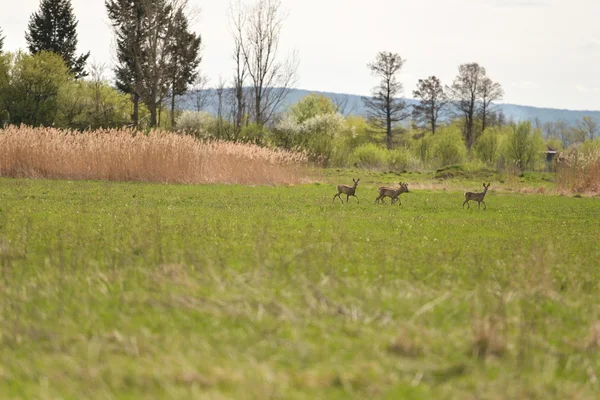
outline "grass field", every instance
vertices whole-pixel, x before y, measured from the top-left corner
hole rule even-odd
[[[0,179],[0,398],[66,398],[341,399],[526,399],[592,399],[600,397],[600,268],[600,199],[496,191],[494,181],[486,198],[487,210],[461,210],[462,193],[452,186],[447,190],[415,189],[401,196],[402,206],[375,206],[376,179],[361,179],[357,192],[360,202],[332,203],[334,184],[318,184],[288,187],[220,185],[170,185],[131,183]],[[482,190],[480,182],[456,184]],[[393,182],[407,177],[388,176],[376,178]]]

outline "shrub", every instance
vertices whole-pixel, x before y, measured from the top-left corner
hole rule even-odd
[[[335,141],[343,130],[347,129],[344,118],[339,114],[321,114],[299,123],[290,115],[283,118],[275,127],[273,134],[273,144],[289,149],[296,148],[300,148],[306,151],[310,154],[311,160],[326,166],[334,153],[334,145]]]
[[[544,151],[545,147],[540,130],[532,131],[531,122],[521,122],[513,126],[512,131],[508,136],[503,147],[504,147],[503,154],[507,162],[516,166],[522,171],[528,169],[533,169],[543,161],[544,157]]]
[[[215,122],[215,118],[210,114],[206,112],[184,111],[177,117],[176,124],[177,130],[199,137],[204,137],[208,136],[211,129],[211,125]]]
[[[387,152],[387,160],[388,168],[392,170],[401,171],[405,171],[411,166],[412,162],[412,156],[409,150],[403,148],[399,149],[391,150]]]
[[[433,157],[437,165],[441,167],[454,164],[460,164],[465,161],[467,152],[461,133],[455,128],[446,128],[439,131],[441,132],[433,137],[433,152],[432,150]]]
[[[386,166],[388,162],[388,155],[386,150],[372,143],[368,143],[355,148],[350,157],[353,164],[360,168],[372,168],[370,169],[382,168]]]
[[[486,164],[490,165],[496,162],[498,158],[499,154],[499,149],[500,141],[498,133],[492,129],[488,129],[479,138],[476,143],[475,147],[475,151],[479,159]]]

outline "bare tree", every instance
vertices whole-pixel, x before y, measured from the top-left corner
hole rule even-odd
[[[405,101],[396,97],[402,94],[403,89],[403,85],[397,81],[396,75],[401,69],[405,61],[398,53],[384,52],[378,52],[375,62],[367,64],[372,74],[380,79],[380,83],[371,90],[372,97],[363,97],[363,101],[367,109],[369,117],[378,126],[386,129],[386,142],[388,150],[392,148],[392,129],[395,123],[403,120],[409,116],[407,109],[408,106]]]
[[[199,72],[192,86],[192,96],[194,103],[194,107],[197,112],[201,111],[206,108],[209,102],[210,96],[208,89],[208,78],[204,75]]]
[[[482,131],[483,133],[488,125],[488,120],[492,105],[494,101],[502,100],[504,92],[500,84],[496,82],[493,82],[490,78],[486,77],[482,79],[480,88],[481,108],[480,112],[482,124]]]
[[[438,125],[438,121],[448,104],[449,100],[439,79],[435,76],[431,76],[425,80],[419,79],[416,90],[413,93],[414,98],[420,100],[419,104],[413,106],[412,114],[414,119],[422,124],[426,124],[434,135]]]
[[[471,149],[475,141],[475,120],[478,109],[478,101],[480,97],[481,89],[483,81],[486,77],[486,70],[477,63],[468,63],[459,66],[459,73],[451,86],[447,87],[448,92],[458,115],[460,115],[464,118],[465,128],[465,138],[468,149]]]
[[[334,94],[331,99],[335,106],[337,110],[337,112],[344,116],[350,115],[356,110],[356,106],[353,102],[350,106],[350,97],[342,94]]]
[[[579,138],[584,140],[586,139],[593,140],[597,135],[600,129],[597,120],[592,117],[588,116],[584,116],[584,117],[576,122],[576,129],[578,133]]]
[[[271,120],[278,107],[289,93],[296,81],[298,63],[295,53],[283,62],[278,61],[279,45],[282,26],[286,16],[281,9],[281,0],[257,0],[254,4],[248,7],[243,7],[238,3],[234,26],[238,24],[240,28],[234,28],[233,33],[235,42],[241,52],[247,73],[251,83],[251,96],[254,120],[259,126],[263,126]],[[241,81],[236,78],[236,85]],[[239,79],[242,74],[238,74]]]
[[[234,4],[230,4],[229,12],[230,24],[230,28],[234,41],[234,48],[232,56],[235,64],[234,77],[233,81],[235,101],[234,107],[235,111],[235,127],[238,134],[241,129],[246,109],[246,98],[245,83],[247,76],[247,66],[244,57],[242,44],[244,39],[244,29],[246,18],[243,6],[239,1]]]

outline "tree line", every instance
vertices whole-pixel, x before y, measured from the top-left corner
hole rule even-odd
[[[104,77],[106,66],[88,64],[90,52],[77,54],[77,23],[70,0],[42,0],[38,11],[32,14],[25,37],[29,52],[0,56],[0,123],[61,126],[82,129],[128,125],[135,127],[175,126],[177,122],[176,98],[193,88],[192,97],[197,111],[204,109],[207,103],[206,77],[200,73],[202,37],[191,29],[194,13],[188,0],[105,0],[105,7],[113,30],[117,61],[113,68],[114,81],[109,84]],[[213,92],[217,103],[215,120],[210,127],[215,136],[231,140],[249,140],[283,145],[309,143],[323,150],[330,147],[323,138],[309,135],[307,126],[314,122],[314,129],[329,121],[296,117],[292,132],[303,132],[305,139],[297,140],[279,128],[285,125],[288,113],[280,113],[282,104],[297,80],[298,58],[295,52],[285,57],[279,46],[281,34],[287,15],[280,0],[256,0],[251,3],[234,0],[229,5],[228,16],[232,42],[230,79],[220,79]],[[382,133],[387,149],[395,147],[395,134],[406,130],[399,123],[411,118],[413,131],[436,135],[443,125],[458,122],[467,149],[471,151],[488,128],[507,124],[505,116],[494,110],[494,103],[503,99],[503,87],[489,77],[485,68],[476,62],[459,65],[457,75],[451,84],[445,86],[436,75],[420,79],[412,94],[418,103],[410,108],[403,98],[403,86],[397,77],[406,62],[399,54],[385,51],[377,54],[374,61],[367,65],[369,71],[380,79],[370,96],[362,98],[369,113],[369,130]],[[542,124],[534,120],[534,128],[544,132],[546,136],[568,145],[598,135],[598,126],[594,119],[584,118],[576,127],[566,126],[561,122]],[[346,114],[344,99],[340,98],[333,101],[334,113]],[[0,29],[0,54],[4,37]],[[160,117],[166,113],[169,121]]]
[[[468,149],[472,148],[475,142],[479,122],[479,132],[483,133],[493,117],[492,106],[494,102],[502,99],[504,93],[500,84],[491,80],[487,75],[485,68],[476,63],[467,63],[459,66],[459,73],[450,86],[443,86],[438,78],[434,76],[419,80],[413,95],[419,102],[409,113],[407,104],[402,98],[403,85],[398,81],[397,75],[406,61],[398,54],[390,52],[379,52],[374,62],[368,64],[370,71],[380,79],[380,83],[372,90],[371,97],[364,97],[363,100],[372,121],[386,131],[386,142],[388,149],[392,149],[392,138],[394,124],[411,116],[417,125],[435,134],[442,118],[448,115],[460,118],[464,121],[464,136]]]

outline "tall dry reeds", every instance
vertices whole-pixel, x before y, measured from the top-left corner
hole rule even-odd
[[[57,179],[75,179],[185,183],[287,184],[301,183],[304,173],[305,155],[286,151],[263,148],[254,145],[215,141],[200,141],[192,137],[159,131],[152,131],[146,134],[125,129],[101,130],[81,133],[50,128],[10,127],[0,130],[0,176]]]
[[[567,153],[561,155],[557,161],[556,178],[556,186],[559,191],[569,193],[591,193],[595,194],[600,193],[600,149],[588,149],[588,151],[579,151],[575,149]]]

